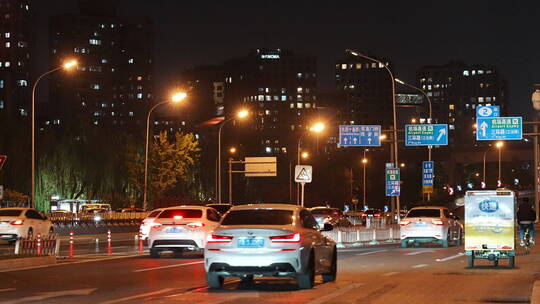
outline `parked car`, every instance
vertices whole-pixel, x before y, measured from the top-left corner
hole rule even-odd
[[[32,237],[39,233],[43,235],[53,233],[54,231],[52,223],[47,217],[42,215],[34,209],[28,208],[2,208],[0,211],[0,239],[12,242],[23,237]]]
[[[447,208],[434,206],[413,207],[407,214],[405,218],[401,220],[401,227],[400,231],[401,237],[401,247],[405,248],[412,243],[416,244],[421,243],[430,243],[434,242],[439,243],[444,247],[448,247],[450,242],[454,242],[457,246],[461,246],[461,239],[463,235],[463,227],[456,216],[453,216]]]
[[[336,243],[331,239],[321,234],[318,225],[310,211],[300,206],[285,204],[258,204],[236,206],[232,207],[224,217],[220,225],[207,239],[205,250],[205,267],[208,285],[213,288],[221,288],[226,277],[239,277],[243,280],[251,280],[255,277],[290,277],[298,279],[299,288],[308,289],[313,287],[315,275],[321,274],[324,282],[335,281],[337,271],[337,256]],[[332,225],[326,223],[322,230],[327,231],[332,230]]]
[[[153,223],[155,219],[163,209],[155,209],[147,215],[147,216],[142,222],[140,226],[141,236],[143,240],[147,240],[148,238],[149,232]]]
[[[152,258],[159,258],[162,251],[173,251],[177,256],[181,256],[185,251],[202,251],[206,244],[206,237],[218,226],[221,219],[220,215],[215,209],[203,206],[176,206],[163,209],[153,221],[148,236],[148,245],[150,249],[150,254]]]
[[[222,215],[223,215],[234,205],[223,203],[210,203],[212,204],[208,204],[205,206],[210,207],[215,209]]]
[[[340,209],[336,208],[320,207],[316,207],[309,209],[320,227],[323,227],[325,223],[330,224],[334,226],[350,226],[353,224],[349,220],[343,213]]]

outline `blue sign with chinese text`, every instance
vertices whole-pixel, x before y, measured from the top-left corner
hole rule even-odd
[[[410,125],[405,125],[405,142],[406,146],[425,146],[444,145],[448,145],[448,124],[414,124]]]
[[[400,169],[398,168],[386,168],[386,179],[385,177],[386,183],[386,196],[399,196],[400,194]]]
[[[433,193],[434,167],[434,162],[432,161],[423,161],[422,180],[422,184],[423,192],[426,193]]]
[[[477,125],[476,140],[522,140],[522,117],[477,117]]]
[[[500,115],[500,106],[477,106],[476,109],[476,117],[499,117]]]
[[[381,144],[380,140],[381,130],[381,125],[339,125],[339,145],[344,147],[351,146],[380,146]]]

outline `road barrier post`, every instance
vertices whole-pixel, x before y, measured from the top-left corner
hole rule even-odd
[[[42,246],[41,233],[39,233],[38,232],[36,241],[37,243],[37,255],[42,255]]]
[[[139,255],[143,254],[143,241],[141,228],[138,233],[139,244],[138,249],[138,253]]]
[[[69,246],[69,258],[73,258],[74,256],[74,232],[72,231],[70,231]]]
[[[107,249],[107,255],[110,256],[112,255],[112,246],[111,237],[111,233],[110,228],[107,233],[107,240],[108,244]]]

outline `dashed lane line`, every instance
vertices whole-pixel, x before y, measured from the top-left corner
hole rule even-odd
[[[170,292],[174,290],[173,288],[166,288],[157,291],[145,293],[117,299],[99,303],[102,304],[111,304],[129,301],[133,300],[147,297],[165,293]]]
[[[373,251],[361,253],[355,254],[358,256],[360,256],[372,254],[383,252],[389,251],[387,250],[376,250],[378,251]]]
[[[436,252],[432,250],[425,250],[423,251],[418,251],[407,253],[404,255],[411,256],[420,254],[429,253]]]
[[[339,289],[327,295],[311,301],[306,304],[320,304],[324,303],[341,295],[351,290],[359,287],[363,285],[364,284],[359,283],[355,283]]]
[[[401,272],[388,272],[390,273],[386,273],[381,275],[382,277],[386,277],[396,275],[400,273]]]
[[[135,270],[132,272],[142,272],[156,270],[170,268],[187,266],[191,265],[200,264],[204,263],[204,261],[195,261],[197,262],[192,262],[177,264],[164,266],[149,268]]]
[[[411,266],[411,268],[421,268],[429,266],[426,264],[421,264],[417,265]]]
[[[464,255],[464,253],[459,253],[455,255],[454,255],[444,258],[440,259],[436,259],[437,262],[443,262],[457,258],[458,258]]]

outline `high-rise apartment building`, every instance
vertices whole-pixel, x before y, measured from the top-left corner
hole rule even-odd
[[[506,89],[504,81],[493,66],[475,65],[466,65],[455,61],[444,65],[436,66],[426,66],[417,71],[417,86],[423,89],[430,98],[432,103],[434,120],[439,123],[448,123],[450,132],[450,143],[469,144],[474,143],[474,128],[476,113],[476,107],[482,105],[500,105],[503,116],[506,111]]]
[[[32,11],[28,0],[0,0],[0,112],[10,113],[8,115],[16,114],[23,116],[29,116],[30,94],[30,78],[31,52],[30,50],[33,32],[32,27]]]
[[[134,128],[145,126],[146,109],[154,102],[153,89],[153,24],[148,18],[122,17],[116,15],[115,8],[111,1],[80,1],[80,14],[70,14],[51,17],[50,23],[50,54],[52,66],[57,66],[67,59],[76,58],[79,63],[77,70],[70,73],[57,73],[51,76],[51,105],[54,109],[53,118],[46,123],[63,124],[75,119],[93,124],[113,127]]]

